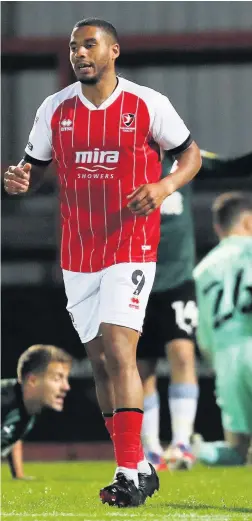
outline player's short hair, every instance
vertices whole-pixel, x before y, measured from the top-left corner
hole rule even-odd
[[[48,365],[52,362],[57,362],[72,365],[72,357],[62,349],[52,345],[48,345],[38,344],[30,347],[21,355],[18,361],[17,370],[18,382],[23,382],[29,374],[37,374],[46,372]]]
[[[118,35],[116,30],[114,26],[109,22],[101,19],[95,18],[87,18],[77,22],[74,27],[74,29],[77,28],[85,26],[89,26],[98,27],[100,28],[109,35],[111,36],[115,43],[118,43]]]
[[[218,224],[222,230],[226,232],[230,230],[235,223],[239,218],[242,213],[247,211],[252,212],[252,195],[243,192],[236,191],[224,193],[217,197],[214,202],[212,207],[213,217],[214,224]]]

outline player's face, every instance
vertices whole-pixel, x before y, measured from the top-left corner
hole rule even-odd
[[[65,397],[70,388],[68,380],[71,367],[65,363],[55,362],[51,362],[48,366],[47,371],[41,375],[38,376],[39,380],[38,383],[41,405],[51,408],[57,411],[63,411],[64,401]]]
[[[73,30],[70,40],[70,61],[77,78],[82,84],[93,85],[98,83],[104,74],[104,73],[114,69],[115,60],[119,54],[119,45],[114,43],[111,37],[100,28],[85,26]]]

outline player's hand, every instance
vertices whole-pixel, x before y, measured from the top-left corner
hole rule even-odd
[[[10,166],[4,175],[4,187],[7,193],[11,195],[25,193],[28,191],[30,182],[30,175],[32,164],[27,163],[23,166]]]
[[[174,190],[172,186],[168,187],[168,183],[164,186],[161,181],[156,183],[142,185],[135,190],[134,192],[127,196],[128,201],[129,199],[128,207],[133,214],[139,216],[148,216],[156,209],[161,205],[165,198],[173,193]]]

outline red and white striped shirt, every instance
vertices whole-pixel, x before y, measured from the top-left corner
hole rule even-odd
[[[135,217],[128,208],[126,196],[142,184],[158,182],[161,174],[160,150],[173,150],[185,142],[189,135],[189,131],[167,98],[154,90],[133,83],[122,78],[118,78],[118,84],[112,95],[97,108],[83,96],[80,82],[75,83],[47,98],[38,110],[25,152],[32,158],[41,161],[53,160],[56,164],[60,185],[62,229],[61,254],[61,267],[67,270],[79,272],[95,272],[116,263],[129,262],[144,262],[155,261],[160,231],[160,213],[158,209],[148,216]]]

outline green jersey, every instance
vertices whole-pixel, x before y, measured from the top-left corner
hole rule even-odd
[[[192,183],[190,183],[175,192],[162,203],[161,208],[161,234],[157,257],[156,274],[152,291],[155,292],[162,292],[176,287],[180,285],[185,281],[194,278],[192,274],[195,263],[195,244],[191,198],[191,191]],[[246,177],[252,174],[252,153],[239,158],[229,159],[222,158],[213,153],[201,150],[202,166],[198,175],[198,179],[215,179],[232,178],[237,176],[237,172],[239,172],[239,176]],[[166,177],[170,172],[173,162],[166,155],[163,164],[162,178]]]
[[[230,346],[239,346],[250,343],[252,350],[252,237],[238,236],[231,236],[222,240],[198,265],[193,272],[196,284],[197,299],[199,310],[198,340],[201,347],[212,354],[214,364],[216,369],[218,354]]]
[[[15,380],[1,380],[1,454],[3,457],[7,456],[11,450],[13,445],[17,441],[24,438],[30,431],[33,428],[35,420],[35,416],[31,416],[27,413],[23,402],[21,385]]]
[[[186,185],[175,192],[162,203],[161,208],[161,230],[160,241],[158,249],[157,260],[156,274],[152,291],[157,292],[165,291],[180,285],[186,280],[191,280],[195,261],[195,245],[193,223],[191,205],[191,185]]]

